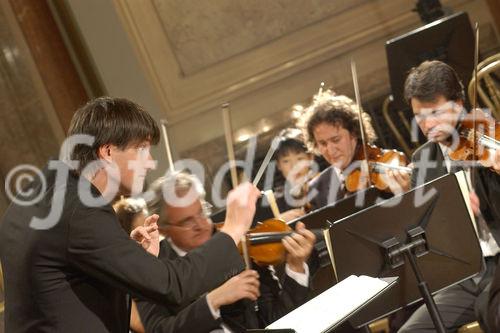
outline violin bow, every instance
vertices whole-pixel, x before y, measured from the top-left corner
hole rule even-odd
[[[164,139],[167,156],[168,161],[169,165],[169,169],[172,173],[175,172],[174,164],[171,151],[170,143],[167,132],[167,125],[168,123],[166,119],[161,119],[160,121],[162,130],[162,134]]]
[[[368,180],[369,187],[371,183],[370,175],[368,159],[366,147],[366,143],[365,134],[362,116],[362,110],[361,101],[358,82],[356,65],[355,61],[351,58],[351,70],[354,88],[356,102],[358,110],[358,119],[359,123],[362,146],[364,156],[364,160],[365,174]]]
[[[231,122],[231,117],[229,107],[229,103],[227,102],[221,105],[222,114],[226,145],[229,162],[231,178],[232,186],[234,190],[238,185],[238,180],[236,166],[236,160],[234,151],[233,140],[233,132]],[[246,269],[251,269],[251,264],[249,255],[248,250],[248,246],[246,237],[242,235],[241,241],[240,239]]]
[[[265,171],[281,141],[282,139],[281,137],[277,136],[278,137],[274,137],[263,161],[252,183],[253,183],[254,186],[257,186]]]
[[[319,96],[323,94],[324,87],[325,83],[323,81],[320,83],[320,87],[319,87],[317,95],[319,95]]]
[[[227,151],[229,162],[231,178],[233,189],[238,186],[238,180],[236,166],[236,160],[234,151],[233,140],[233,132],[232,128],[230,111],[228,102],[221,104],[221,106],[226,144]],[[240,240],[246,269],[251,269],[251,264],[246,236],[242,236]]]
[[[233,132],[232,128],[230,111],[228,102],[221,104],[223,122],[227,152],[229,161],[230,172],[233,189],[238,185],[238,180],[236,166],[236,161],[233,144]]]
[[[476,118],[477,96],[477,87],[478,83],[477,78],[478,65],[479,51],[479,30],[478,21],[475,24],[475,37],[474,60],[474,72],[473,70],[474,80],[472,105],[472,109],[473,115],[472,113],[473,133],[473,157],[475,160],[477,151],[476,134]],[[475,179],[474,172],[471,172],[471,185],[474,189]]]
[[[280,212],[277,204],[276,199],[272,190],[267,190],[265,191],[264,192],[264,196],[265,195],[270,205],[272,211],[275,218],[278,219],[280,218]]]

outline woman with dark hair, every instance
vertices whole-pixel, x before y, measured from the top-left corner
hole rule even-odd
[[[318,173],[313,154],[309,152],[306,146],[300,129],[294,128],[286,128],[279,133],[279,145],[274,154],[276,162],[276,166],[280,174],[275,181],[274,193],[282,218],[288,221],[301,216],[305,214],[308,207],[307,197],[308,187],[308,182]]]

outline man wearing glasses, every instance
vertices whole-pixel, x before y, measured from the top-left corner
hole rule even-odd
[[[485,331],[489,332],[485,322],[485,315],[489,289],[500,251],[500,174],[500,150],[493,154],[491,169],[476,165],[466,164],[462,161],[452,161],[448,154],[458,142],[459,137],[457,129],[465,117],[471,117],[464,108],[465,97],[462,85],[455,71],[448,65],[439,61],[426,61],[411,70],[405,82],[405,98],[412,108],[416,123],[428,140],[425,144],[415,151],[412,157],[414,167],[411,180],[412,187],[418,186],[451,172],[456,172],[463,169],[469,178],[471,173],[476,174],[471,193],[471,205],[476,215],[479,239],[486,265],[478,276],[448,288],[433,297],[447,329],[454,331],[465,324],[478,320]],[[420,306],[402,328],[398,332],[435,332],[431,318],[425,306]],[[478,115],[484,117],[478,111]]]
[[[181,310],[167,307],[141,300],[137,301],[138,312],[146,332],[190,332],[243,332],[248,328],[263,328],[307,300],[309,281],[309,270],[306,262],[311,252],[316,237],[301,224],[294,235],[283,241],[287,254],[284,278],[279,280],[272,268],[253,266],[259,276],[252,270],[246,270],[228,280],[220,287],[208,293]],[[192,250],[202,245],[210,239],[215,231],[210,217],[210,206],[204,199],[205,194],[202,184],[195,176],[181,172],[157,180],[148,193],[155,193],[152,200],[148,200],[151,212],[159,213],[160,217],[158,224],[160,232],[165,238],[160,244],[159,259],[164,260],[172,260],[182,257]],[[257,301],[257,307],[247,300]],[[219,260],[226,260],[223,256]]]

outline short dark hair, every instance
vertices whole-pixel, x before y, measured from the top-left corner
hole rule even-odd
[[[464,87],[454,69],[446,63],[435,60],[433,61],[425,61],[418,66],[411,69],[404,86],[404,96],[407,103],[411,105],[411,99],[414,98],[424,102],[434,102],[439,95],[444,96],[447,100],[454,101],[465,101]]]
[[[317,126],[323,123],[329,124],[333,126],[340,126],[348,131],[352,135],[361,141],[361,132],[359,124],[359,118],[358,107],[355,102],[346,96],[342,95],[336,95],[332,90],[326,90],[313,97],[313,102],[304,110],[299,123],[305,138],[306,143],[311,150],[316,150],[316,143],[314,139],[314,131]],[[365,112],[361,112],[365,136],[367,143],[373,143],[377,137],[375,132],[371,123],[371,117]]]
[[[95,138],[94,143],[90,146],[82,144],[76,145],[72,151],[70,159],[79,161],[78,171],[83,170],[89,163],[99,159],[97,154],[99,147],[108,144],[114,145],[121,149],[124,149],[131,145],[138,144],[148,140],[153,146],[159,142],[160,136],[159,128],[153,118],[142,107],[131,101],[123,98],[100,97],[90,101],[85,105],[76,111],[71,121],[68,133],[68,137],[78,134],[84,134],[89,135]]]
[[[296,128],[286,128],[280,132],[279,136],[280,142],[278,147],[275,152],[276,160],[286,156],[291,153],[297,153],[295,154],[304,153],[308,153],[308,150],[305,144],[301,130]]]

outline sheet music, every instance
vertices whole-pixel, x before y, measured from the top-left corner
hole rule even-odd
[[[323,232],[327,248],[329,256],[331,261],[334,274],[336,282],[338,282],[339,279],[338,278],[335,260],[333,253],[333,250],[331,244],[331,239],[329,229],[324,229]]]
[[[330,328],[347,317],[354,312],[365,303],[388,286],[388,282],[379,279],[366,276],[359,276],[352,275],[278,320],[267,327],[269,329],[282,329],[289,328],[293,329],[298,333],[305,333],[326,332]]]
[[[469,182],[466,175],[464,171],[460,171],[454,174],[457,179],[460,189],[464,198],[464,201],[466,205],[468,213],[469,213],[473,226],[477,236],[479,237],[476,220],[470,203],[470,195]]]

